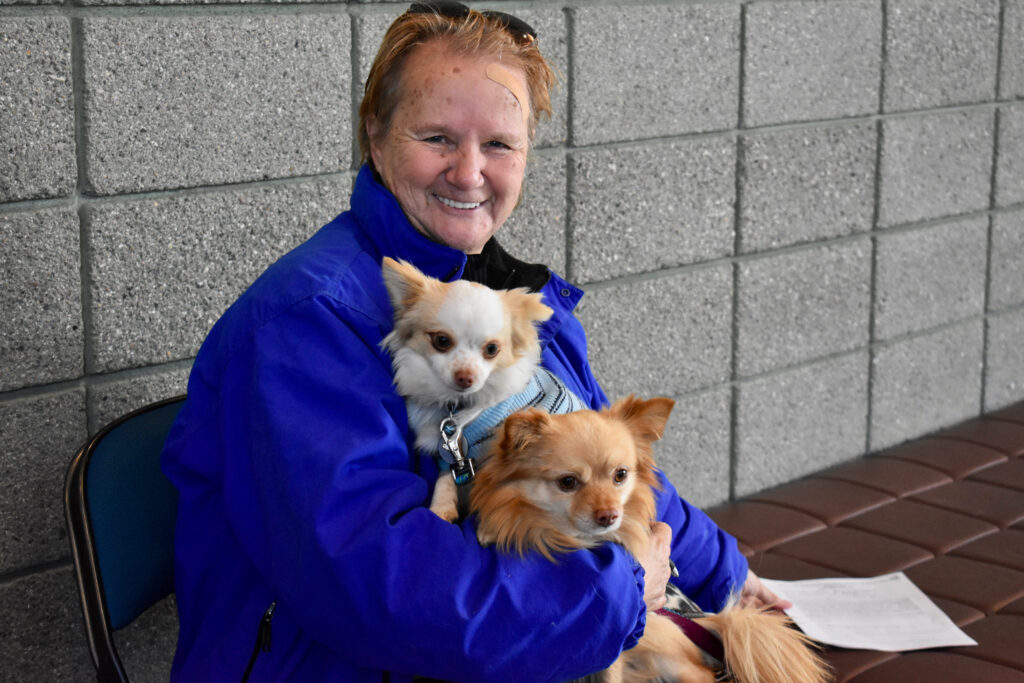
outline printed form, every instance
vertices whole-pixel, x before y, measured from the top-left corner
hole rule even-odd
[[[939,647],[977,645],[975,641],[960,629],[915,585],[901,572],[870,578],[837,578],[796,581],[785,581],[761,578],[765,585],[781,597],[792,602],[794,606],[786,612],[805,634],[821,643],[846,648],[895,652]]]

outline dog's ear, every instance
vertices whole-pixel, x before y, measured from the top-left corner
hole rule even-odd
[[[548,320],[553,315],[553,310],[543,303],[543,296],[538,293],[532,293],[522,288],[502,291],[501,293],[510,312],[511,322],[511,340],[514,349],[520,349],[529,345],[537,339],[537,332],[534,325]]]
[[[382,272],[384,283],[393,306],[396,311],[407,309],[422,295],[428,281],[427,277],[411,264],[405,261],[397,261],[389,257],[384,257],[382,261]]]
[[[506,418],[502,426],[501,438],[498,453],[501,454],[517,452],[539,439],[543,434],[546,427],[550,422],[550,415],[545,411],[536,408],[532,408],[512,413]]]
[[[638,440],[649,445],[661,438],[672,410],[675,404],[673,400],[662,397],[658,397],[647,400],[640,399],[633,394],[616,402],[608,411],[613,416],[623,421]]]

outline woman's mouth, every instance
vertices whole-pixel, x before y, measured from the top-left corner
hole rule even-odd
[[[480,206],[483,202],[461,202],[435,194],[434,197],[445,206],[456,209],[467,210],[474,209]]]

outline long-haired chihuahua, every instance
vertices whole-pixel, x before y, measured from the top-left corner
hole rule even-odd
[[[582,411],[556,416],[533,409],[508,416],[494,445],[486,467],[477,478],[470,496],[470,510],[478,515],[479,542],[522,554],[535,550],[553,561],[559,553],[590,547],[609,541],[621,544],[636,557],[644,557],[650,541],[650,529],[655,517],[654,488],[659,485],[651,445],[660,438],[675,402],[665,398],[642,400],[631,395],[603,411]],[[795,628],[783,613],[742,605],[734,600],[721,612],[692,620],[723,641],[725,670],[739,683],[818,683],[829,680],[828,669],[810,640]],[[624,652],[613,665],[598,676],[605,682],[679,681],[712,683],[721,672],[704,652],[666,614],[649,611],[645,633],[636,647]]]
[[[438,455],[441,436],[438,425],[455,411],[464,423],[486,409],[524,390],[539,365],[540,347],[536,325],[550,318],[552,310],[542,302],[542,295],[522,289],[494,290],[480,284],[462,280],[447,283],[425,275],[409,263],[384,257],[381,271],[394,311],[394,328],[380,344],[391,353],[396,390],[405,398],[416,447],[427,454]],[[435,487],[430,510],[452,522],[457,518],[457,491],[454,479],[442,470]]]

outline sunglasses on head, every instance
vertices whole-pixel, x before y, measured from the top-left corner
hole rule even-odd
[[[504,12],[486,10],[479,12],[486,18],[500,22],[518,45],[524,46],[533,43],[537,40],[537,33],[531,26],[524,21]],[[460,2],[445,0],[434,0],[423,2],[414,2],[406,12],[410,14],[435,14],[453,19],[461,19],[467,17],[471,9]]]

